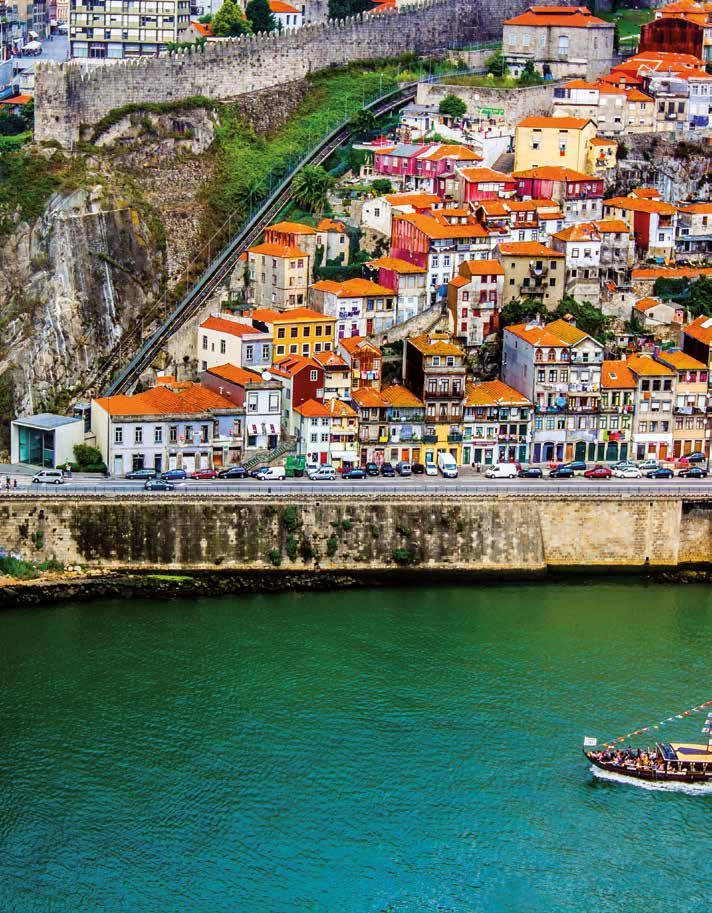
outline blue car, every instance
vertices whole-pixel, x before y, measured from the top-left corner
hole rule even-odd
[[[166,471],[161,474],[161,479],[167,481],[185,480],[187,478],[187,474],[185,470],[181,469],[173,469]]]
[[[673,472],[671,469],[662,467],[646,472],[645,475],[647,478],[654,479],[668,479],[673,477]]]
[[[549,478],[558,479],[566,479],[574,477],[574,469],[569,465],[566,466],[563,466],[553,469],[549,472]]]
[[[154,478],[146,481],[144,485],[145,490],[150,491],[171,491],[175,490],[175,485],[170,482],[163,479]]]

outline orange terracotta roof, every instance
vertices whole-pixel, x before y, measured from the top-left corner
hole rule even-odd
[[[213,37],[212,26],[208,23],[204,24],[196,20],[191,20],[190,26],[201,36],[204,37]]]
[[[629,234],[629,227],[625,221],[617,219],[604,219],[591,222],[601,234],[610,233],[624,233]]]
[[[636,353],[628,357],[627,364],[631,371],[638,376],[660,376],[673,375],[674,371],[669,367],[655,360],[651,355],[642,353]]]
[[[644,313],[662,303],[659,298],[651,297],[647,297],[637,301],[634,305],[634,308],[642,313]]]
[[[452,158],[461,161],[482,161],[482,157],[472,149],[466,146],[457,144],[439,144],[434,147],[425,151],[416,157],[420,160],[439,161],[446,158]]]
[[[332,417],[356,417],[357,414],[353,407],[348,403],[336,398],[333,398],[325,401],[325,403],[328,413]]]
[[[614,28],[612,24],[596,17],[585,7],[529,7],[526,11],[514,17],[504,20],[504,26],[527,26],[577,28]]]
[[[347,351],[351,355],[359,353],[363,350],[368,350],[380,356],[382,354],[380,348],[365,337],[355,336],[337,340],[339,345]]]
[[[426,209],[440,202],[440,198],[437,194],[432,194],[416,192],[403,192],[405,193],[386,194],[385,199],[393,206],[410,206],[414,208],[421,208]]]
[[[294,411],[305,417],[332,417],[325,403],[314,399],[308,399],[305,402],[298,406],[294,406]]]
[[[247,314],[251,319],[266,323],[271,323],[283,313],[275,309],[265,308],[257,308]]]
[[[323,280],[313,284],[312,288],[323,290],[334,294],[339,298],[350,298],[380,296],[387,296],[391,297],[395,295],[393,291],[379,284],[366,279],[353,278],[339,283],[333,282],[329,280]]]
[[[592,223],[576,223],[555,234],[554,237],[565,242],[580,242],[601,241],[595,227]]]
[[[268,0],[268,3],[271,13],[293,13],[298,14],[300,10],[281,0]]]
[[[330,317],[316,310],[305,307],[296,307],[282,312],[278,312],[277,316],[273,318],[271,322],[275,324],[301,323],[304,322],[320,322],[335,323],[336,318]]]
[[[617,209],[634,211],[634,212],[657,213],[663,215],[673,215],[676,211],[675,207],[671,204],[659,200],[647,199],[641,199],[630,197],[615,197],[603,201],[604,205]]]
[[[418,213],[399,215],[398,218],[409,222],[425,235],[431,239],[467,238],[474,237],[487,237],[489,233],[480,223],[458,224],[448,224],[432,216]]]
[[[352,392],[352,399],[362,408],[384,408],[389,405],[388,401],[384,399],[380,391],[373,387],[359,387]]]
[[[530,401],[515,389],[499,380],[478,383],[467,383],[466,388],[465,406],[531,406]]]
[[[464,357],[466,352],[458,345],[451,341],[449,334],[428,334],[426,333],[416,337],[411,337],[406,341],[412,345],[425,355],[450,355]]]
[[[625,360],[604,360],[601,365],[601,387],[608,389],[631,389],[637,387],[637,382]]]
[[[700,276],[712,276],[712,268],[706,267],[640,267],[632,270],[631,276],[633,281],[654,280],[660,278],[696,278]]]
[[[255,335],[261,332],[250,324],[240,322],[216,316],[210,316],[200,325],[200,329],[206,329],[213,330],[239,337],[249,335]]]
[[[316,234],[316,229],[303,223],[288,221],[282,221],[266,227],[265,231],[272,231],[281,233],[294,234],[312,235]]]
[[[573,169],[561,166],[541,166],[512,173],[514,178],[528,178],[557,181],[582,182],[590,183],[596,180],[596,178]]]
[[[509,256],[544,257],[548,258],[557,257],[562,258],[566,255],[562,252],[557,251],[537,241],[532,241],[528,242],[503,242],[499,244],[499,249],[501,254]]]
[[[577,130],[583,129],[586,125],[594,123],[589,119],[579,118],[567,116],[557,117],[538,116],[534,115],[525,118],[518,123],[517,127],[535,128],[539,128],[543,129],[548,128],[554,129]]]
[[[505,201],[498,199],[491,199],[489,200],[483,200],[478,202],[477,206],[484,211],[486,215],[493,216],[498,216],[509,215],[511,209],[505,205]]]
[[[513,176],[508,174],[484,167],[465,167],[458,169],[458,173],[469,183],[513,183]]]
[[[345,223],[328,218],[324,218],[317,224],[317,231],[323,232],[326,231],[334,231],[340,233],[346,233]]]
[[[427,272],[425,269],[402,259],[386,256],[369,262],[367,265],[372,268],[381,268],[393,271],[400,274],[423,274]]]
[[[260,383],[264,382],[262,377],[259,373],[227,363],[222,365],[212,367],[208,369],[208,373],[215,375],[229,381],[240,385]]]
[[[535,198],[526,200],[508,200],[504,201],[504,205],[511,211],[515,212],[528,211],[536,211],[540,209],[559,209],[559,204],[553,200],[544,198]]]
[[[557,319],[546,326],[547,331],[569,345],[573,345],[588,337],[587,333],[577,327],[572,323],[564,319]]]
[[[704,202],[699,202],[687,204],[678,207],[679,211],[688,214],[712,214],[712,201],[702,201]]]
[[[348,370],[348,364],[335,351],[332,350],[328,351],[324,351],[314,354],[312,357],[324,367],[330,369],[344,369]]]
[[[659,353],[658,359],[678,371],[697,370],[695,371],[707,370],[707,365],[694,358],[688,354],[681,351],[664,351]]]
[[[308,253],[293,245],[287,245],[274,242],[264,242],[249,248],[248,253],[256,255],[261,255],[284,259],[301,258],[308,258]]]
[[[506,326],[504,329],[505,333],[510,333],[526,341],[534,346],[559,347],[566,345],[559,337],[550,332],[547,327],[539,323],[532,322],[527,324],[517,324]]]
[[[110,396],[98,399],[98,404],[112,415],[135,415],[148,416],[194,414],[205,413],[213,409],[234,409],[236,405],[228,399],[198,384],[189,383],[180,385],[178,392],[161,385],[138,394]]]
[[[488,275],[504,275],[504,268],[499,260],[493,259],[482,260],[482,259],[464,261],[460,266],[460,272],[463,278],[470,277]]]
[[[707,345],[712,345],[712,317],[702,315],[684,328],[683,332],[687,335]]]
[[[618,145],[617,141],[612,139],[605,138],[599,137],[592,137],[589,141],[589,145],[602,146],[606,146],[617,147]]]
[[[564,84],[564,88],[584,89],[598,92],[601,94],[606,94],[625,95],[625,90],[619,87],[597,82],[588,82],[583,79],[574,79]]]
[[[393,383],[382,391],[383,398],[392,406],[403,408],[423,408],[425,403],[405,386]]]
[[[283,357],[276,362],[270,370],[283,376],[290,378],[305,368],[317,368],[322,369],[321,365],[313,359],[294,354]]]
[[[470,279],[464,276],[457,276],[448,283],[455,288],[461,288],[469,284]]]

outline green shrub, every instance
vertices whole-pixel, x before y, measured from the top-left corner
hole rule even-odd
[[[282,516],[282,523],[285,529],[291,532],[293,532],[301,526],[301,521],[298,516],[296,507],[290,505],[284,508]]]
[[[377,539],[380,538],[380,531],[379,527],[375,524],[372,524],[370,530],[371,528],[371,535],[373,539]]]
[[[40,550],[44,547],[45,541],[45,535],[44,530],[39,529],[41,530],[37,530],[30,535],[30,539],[33,544],[36,550]]]
[[[267,557],[270,562],[273,566],[280,566],[282,562],[282,558],[281,551],[277,548],[272,548],[268,553]]]
[[[288,556],[292,561],[296,560],[297,555],[298,551],[298,545],[296,537],[290,533],[287,537],[285,545],[285,550]]]
[[[392,550],[392,559],[398,564],[402,566],[417,564],[420,560],[416,548],[412,545],[407,548],[396,548]]]
[[[352,528],[353,524],[353,521],[349,518],[345,518],[344,520],[343,518],[341,525],[344,531],[348,531]]]
[[[328,557],[333,557],[338,549],[338,540],[332,535],[327,541],[327,553]]]
[[[308,562],[314,560],[315,552],[313,546],[309,539],[303,537],[299,545],[299,554],[304,562]]]
[[[98,448],[84,444],[78,444],[73,447],[75,457],[77,462],[80,466],[89,465],[95,465],[102,462],[102,456],[101,452]]]
[[[0,557],[0,574],[18,579],[26,580],[33,579],[39,576],[38,569],[33,563],[5,555]]]
[[[401,524],[396,525],[396,530],[403,536],[407,538],[411,536],[412,532],[411,528]]]

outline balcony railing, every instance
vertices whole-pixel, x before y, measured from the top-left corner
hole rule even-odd
[[[462,433],[458,432],[450,432],[447,439],[449,443],[458,443],[462,442],[463,438]]]
[[[436,434],[423,434],[423,442],[427,444],[429,443],[432,444],[437,443],[438,438]]]

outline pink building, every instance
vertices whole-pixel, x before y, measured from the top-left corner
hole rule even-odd
[[[444,195],[447,189],[448,183],[456,180],[456,167],[463,164],[481,162],[482,158],[470,148],[464,145],[435,143],[422,145],[418,144],[400,144],[395,147],[375,152],[373,170],[379,174],[390,178],[395,182],[407,189],[418,190]]]
[[[516,180],[517,192],[518,196],[524,199],[551,199],[560,204],[567,222],[588,221],[601,218],[603,211],[604,179],[584,174],[573,169],[559,166],[542,166],[514,173],[512,177]]]
[[[517,188],[517,183],[513,176],[487,168],[473,166],[475,167],[462,167],[457,170],[459,185],[458,201],[466,203],[476,201],[492,199],[509,198],[514,196]]]

